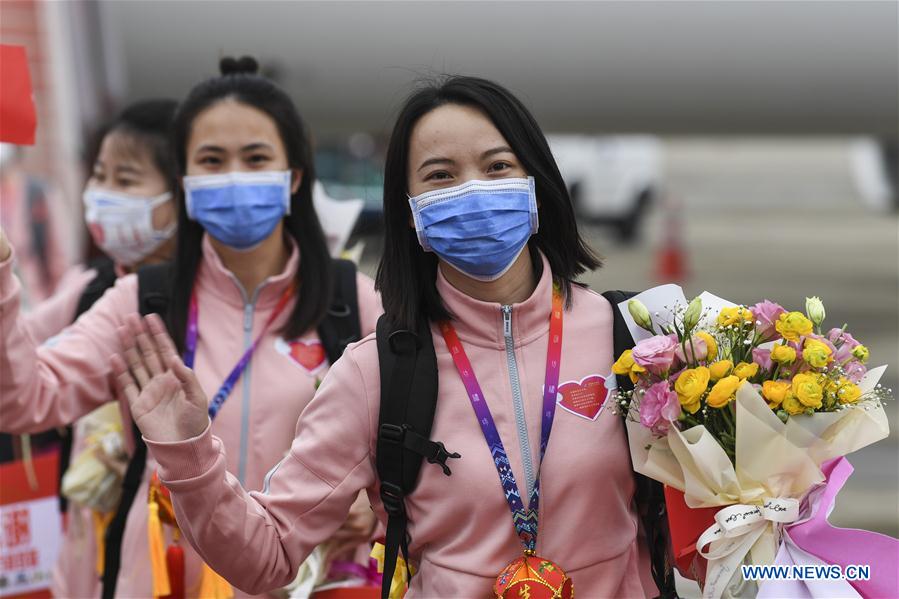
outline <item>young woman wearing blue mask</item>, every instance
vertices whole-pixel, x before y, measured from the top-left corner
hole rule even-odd
[[[187,95],[175,118],[172,135],[176,169],[183,186],[177,195],[179,217],[176,256],[171,269],[146,271],[140,276],[163,273],[163,283],[144,299],[163,302],[172,331],[186,359],[192,362],[212,400],[206,410],[233,458],[228,467],[245,485],[261,490],[267,469],[287,452],[300,416],[330,364],[324,325],[331,322],[332,288],[339,281],[310,199],[314,167],[304,126],[290,98],[272,82],[258,75],[254,59],[222,60],[222,75],[199,84]],[[0,318],[3,332],[0,371],[0,428],[13,432],[42,429],[72,421],[115,393],[110,357],[121,352],[120,335],[127,335],[127,325],[138,318],[138,277],[125,276],[52,347],[36,349],[17,320],[17,288],[4,262],[0,262]],[[132,459],[128,472],[139,472],[131,508],[118,511],[109,528],[120,536],[107,538],[103,596],[200,595],[231,592],[191,549],[182,545],[175,527],[166,525],[165,492],[154,481],[155,461]],[[351,274],[358,296],[358,312],[337,306],[358,316],[362,336],[372,331],[381,307],[370,278]],[[335,545],[356,547],[370,535],[375,521],[364,504],[331,539]],[[166,567],[167,554],[177,557],[183,548],[184,576]],[[136,372],[145,381],[155,369]],[[128,494],[130,474],[126,473],[124,496]]]
[[[273,469],[264,493],[249,492],[226,470],[228,451],[207,424],[205,391],[182,362],[158,319],[150,317],[136,331],[154,338],[129,354],[131,372],[154,365],[158,373],[147,385],[137,385],[121,360],[115,366],[139,426],[172,496],[184,534],[221,573],[238,587],[259,592],[283,584],[316,544],[338,526],[359,490],[365,488],[379,519],[405,522],[409,538],[387,525],[389,545],[405,546],[414,571],[406,597],[572,597],[611,597],[655,596],[647,560],[640,550],[633,474],[621,419],[603,407],[613,388],[613,306],[603,297],[576,283],[577,275],[600,264],[578,232],[567,190],[541,130],[523,104],[499,84],[474,77],[454,77],[415,92],[401,109],[387,152],[384,193],[386,238],[378,279],[388,321],[419,334],[374,335],[350,347],[327,377],[299,423],[290,454]],[[390,451],[398,445],[404,461],[415,452],[424,457],[409,495],[407,461],[398,466],[403,483],[378,480]],[[405,420],[381,422],[383,407],[406,392]],[[429,433],[409,423],[428,401],[437,401]],[[425,373],[417,364],[428,360],[424,347],[433,345],[433,372]],[[527,560],[531,578],[512,583]],[[392,354],[395,368],[381,372],[381,359]],[[392,579],[402,587],[404,575]]]

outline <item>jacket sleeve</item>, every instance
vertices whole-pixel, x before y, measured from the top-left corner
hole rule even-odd
[[[157,443],[146,439],[149,450],[158,463],[160,478],[170,491],[179,525],[187,540],[213,569],[245,593],[258,594],[284,586],[292,581],[300,565],[317,545],[329,539],[345,520],[361,489],[371,489],[375,481],[371,444],[373,428],[368,396],[372,388],[366,386],[356,361],[348,350],[327,374],[317,393],[300,417],[295,438],[288,455],[268,473],[262,492],[247,492],[227,470],[223,443],[206,429],[200,436],[178,443]]]
[[[40,343],[44,343],[67,327],[72,324],[81,296],[87,287],[96,276],[97,271],[93,269],[85,269],[81,264],[69,269],[57,285],[53,295],[35,306],[23,316],[25,324],[35,340]]]
[[[13,255],[0,264],[0,431],[10,433],[30,433],[68,424],[115,397],[114,382],[109,364],[111,354],[121,351],[116,328],[124,323],[124,316],[137,310],[137,281],[134,275],[123,277],[88,311],[50,343],[41,346],[32,334],[26,318],[20,311],[20,283],[12,272]]]
[[[364,338],[370,334],[375,332],[378,319],[383,312],[380,294],[374,290],[374,281],[369,277],[362,273],[357,271],[357,299],[359,307],[359,314],[361,333],[360,338]]]

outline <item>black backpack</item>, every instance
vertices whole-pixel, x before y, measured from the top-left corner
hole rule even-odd
[[[360,339],[361,331],[356,283],[356,268],[354,262],[338,259],[333,261],[334,273],[334,285],[330,307],[325,318],[318,326],[318,333],[331,365],[338,360],[348,344]],[[147,448],[136,425],[132,422],[135,449],[128,464],[122,484],[122,494],[120,502],[105,534],[104,562],[105,566],[102,578],[102,599],[112,599],[115,595],[117,580],[121,565],[121,547],[128,513],[135,500],[145,470]],[[168,310],[172,271],[171,262],[143,267],[138,270],[138,306],[141,316],[155,313],[164,317]]]
[[[429,440],[437,401],[438,379],[436,356],[428,323],[422,319],[415,332],[394,328],[383,315],[377,323],[377,344],[380,368],[381,393],[376,463],[381,486],[380,496],[388,517],[385,546],[381,599],[387,599],[400,550],[408,562],[409,539],[404,499],[414,491],[423,459],[442,467],[445,475],[452,475],[446,459],[461,457],[456,453],[449,452],[442,443]],[[662,484],[634,472],[636,487],[635,498],[637,510],[646,534],[651,561],[653,578],[660,592],[659,597],[666,599],[675,597],[672,571],[668,555],[669,537]],[[635,345],[617,305],[635,294],[630,292],[608,291],[602,294],[612,304],[614,316],[613,340],[615,357]],[[620,389],[633,389],[628,377],[617,376],[616,380]]]
[[[98,272],[84,290],[78,301],[73,318],[73,322],[82,314],[90,309],[117,280],[114,262],[109,258],[104,256],[89,263],[87,268],[94,269]],[[62,493],[62,480],[70,464],[71,460],[73,433],[73,425],[67,425],[60,437],[60,450],[58,470],[58,501],[60,513],[66,513],[68,508],[68,500]]]

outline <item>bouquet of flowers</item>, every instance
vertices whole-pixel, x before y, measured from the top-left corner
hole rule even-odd
[[[674,539],[675,559],[694,554],[686,574],[702,583],[701,597],[899,596],[896,577],[899,541],[877,533],[833,528],[827,521],[835,496],[852,469],[843,456],[888,436],[889,426],[882,404],[891,392],[877,384],[886,367],[867,369],[869,351],[844,328],[823,329],[825,310],[819,298],[808,298],[805,313],[786,309],[767,300],[752,306],[738,306],[706,292],[688,303],[678,285],[653,288],[618,306],[636,342],[634,349],[623,352],[613,367],[615,374],[629,377],[635,388],[616,392],[616,409],[626,417],[632,459],[635,470],[683,494],[678,500],[690,508],[713,508],[706,531],[696,530],[687,543]],[[869,580],[798,580],[791,566],[831,567],[869,566]],[[787,579],[758,582],[743,575],[746,564],[787,566]],[[698,583],[678,576],[678,594],[684,597],[701,595]],[[669,519],[675,529],[676,507],[669,498]]]

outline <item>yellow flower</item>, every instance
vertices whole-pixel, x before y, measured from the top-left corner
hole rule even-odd
[[[804,373],[795,375],[792,381],[791,392],[801,404],[807,407],[814,408],[821,408],[824,391],[822,386],[819,382],[818,376],[808,373]]]
[[[751,378],[756,375],[759,369],[759,365],[756,363],[752,363],[740,362],[734,369],[733,374],[741,379],[746,379]]]
[[[862,393],[860,388],[855,384],[844,377],[840,377],[839,387],[836,393],[840,403],[843,404],[853,404],[858,401]]]
[[[734,394],[743,382],[739,377],[731,375],[721,379],[714,386],[710,392],[707,399],[707,403],[710,407],[719,408],[726,406],[730,401],[734,399]]]
[[[789,415],[796,415],[804,413],[807,408],[789,391],[784,398],[781,406]]]
[[[711,381],[716,381],[721,379],[730,374],[730,373],[733,368],[733,362],[730,360],[722,360],[709,365]]]
[[[706,360],[711,361],[717,357],[718,351],[717,341],[711,334],[703,331],[695,333],[695,336],[703,340],[706,344],[708,350],[708,354]]]
[[[821,368],[827,365],[832,359],[832,350],[824,343],[815,339],[806,339],[802,355],[804,360],[810,365],[816,368]]]
[[[800,312],[792,312],[781,314],[775,326],[776,330],[786,339],[794,342],[798,341],[800,337],[810,334],[813,329],[813,322]]]
[[[783,402],[790,391],[791,385],[790,381],[765,381],[762,385],[762,395],[768,402],[770,408],[775,408]]]
[[[632,356],[632,350],[629,349],[624,351],[612,368],[613,373],[617,375],[628,375],[630,379],[633,383],[636,383],[638,374],[645,372],[645,368],[635,363]]]
[[[866,363],[869,358],[869,351],[867,347],[863,345],[859,345],[852,349],[852,355],[862,363]]]
[[[788,345],[775,345],[771,351],[771,359],[775,362],[782,365],[788,365],[793,363],[796,358],[796,352],[794,348]]]
[[[708,387],[710,373],[708,368],[700,366],[696,368],[684,370],[678,377],[675,383],[675,391],[682,406],[690,412],[695,413],[699,406],[699,400]]]
[[[682,408],[686,411],[691,414],[695,414],[701,406],[701,401],[697,398],[696,400],[688,403],[682,403]]]
[[[752,323],[754,316],[751,310],[742,306],[724,307],[720,312],[717,318],[717,323],[718,327],[723,328],[732,325],[740,326],[744,323]]]

